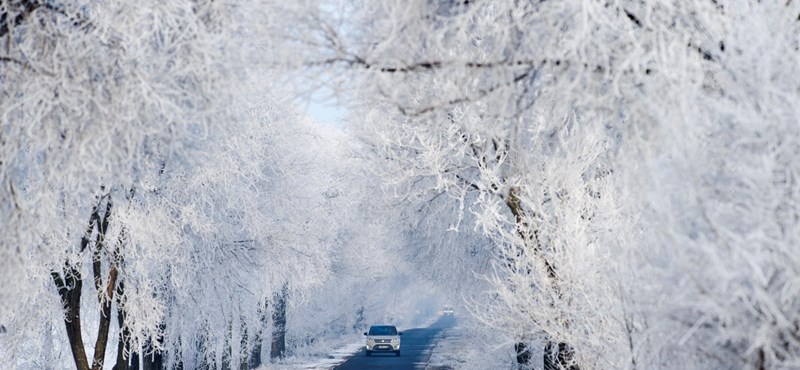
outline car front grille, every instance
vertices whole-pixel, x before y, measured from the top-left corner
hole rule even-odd
[[[377,339],[376,338],[375,343],[389,343],[392,341],[389,339]]]

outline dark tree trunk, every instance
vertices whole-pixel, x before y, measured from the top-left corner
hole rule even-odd
[[[110,221],[112,204],[109,193],[99,198],[98,203],[92,210],[91,216],[85,233],[81,239],[79,252],[84,253],[90,245],[92,235],[96,230],[96,239],[92,247],[92,268],[100,313],[100,321],[94,349],[94,356],[90,367],[85,351],[81,328],[80,306],[82,291],[82,277],[80,263],[67,261],[61,271],[52,271],[51,276],[61,299],[65,312],[64,322],[74,361],[78,370],[102,370],[111,318],[111,313],[118,271],[118,259],[121,240],[115,246],[113,251],[109,251],[105,237]],[[109,256],[108,278],[104,281],[102,275],[103,255]],[[100,215],[100,207],[105,202],[104,214]]]
[[[259,311],[259,320],[261,325],[258,331],[254,334],[253,343],[254,343],[249,357],[249,368],[254,369],[262,365],[262,360],[261,356],[263,341],[263,329],[267,327],[269,318],[268,313],[268,306],[269,304],[267,299],[265,299],[263,305]]]
[[[164,361],[163,354],[159,351],[153,352],[152,344],[148,341],[144,348],[145,354],[143,357],[143,362],[140,363],[139,358],[139,354],[135,352],[131,352],[131,362],[128,368],[130,370],[160,370],[164,369]]]
[[[523,369],[528,369],[529,365],[531,354],[526,343],[522,342],[517,342],[514,346],[516,354],[516,359],[518,366],[518,368]]]
[[[102,370],[105,356],[106,348],[108,341],[108,336],[111,317],[112,300],[111,295],[113,295],[113,286],[117,273],[116,269],[112,268],[109,278],[108,289],[110,290],[108,298],[101,298],[101,311],[100,324],[98,330],[98,334],[95,346],[95,351],[93,363],[93,370]]]
[[[88,370],[90,369],[87,357],[85,351],[81,328],[80,305],[82,290],[82,276],[80,271],[80,267],[70,262],[66,262],[61,272],[56,271],[52,271],[51,275],[61,300],[65,313],[64,321],[68,339],[75,364],[77,370]],[[84,252],[90,243],[90,239],[99,218],[97,207],[94,207],[89,221],[85,235],[81,238],[80,247],[80,252]]]
[[[117,341],[117,356],[115,364],[112,370],[160,370],[164,368],[164,358],[161,352],[152,353],[153,348],[149,341],[145,345],[144,349],[145,353],[143,362],[139,362],[139,353],[130,347],[130,330],[126,327],[127,313],[122,309],[119,301],[117,301],[117,317],[120,330],[120,334]],[[116,289],[120,300],[124,293],[124,285],[121,281]],[[162,331],[164,327],[162,324]]]
[[[276,295],[275,306],[273,313],[273,332],[270,357],[273,359],[278,358],[283,358],[285,354],[286,315],[286,307],[288,292],[288,285],[285,283],[280,292]]]
[[[756,369],[761,370],[765,370],[767,369],[766,364],[766,358],[764,348],[763,350],[763,347],[758,349],[757,354]]]
[[[57,272],[50,273],[58,290],[65,312],[64,322],[73,357],[77,370],[90,370],[88,360],[85,352],[81,329],[80,304],[82,289],[82,279],[79,270],[73,266],[69,265],[64,267],[64,278]]]
[[[540,243],[539,230],[529,222],[534,219],[523,207],[519,194],[519,188],[513,186],[507,193],[506,204],[514,215],[518,234],[523,240],[527,248],[525,253],[531,253],[540,260],[546,271],[552,287],[558,297],[562,297],[555,266],[546,256]],[[580,370],[574,358],[574,351],[568,344],[549,341],[544,348],[544,370]],[[517,354],[517,361],[520,367],[527,366],[531,354],[519,349],[520,345],[525,349],[525,343],[517,343],[514,348]]]
[[[108,275],[105,284],[102,278],[102,260],[101,253],[108,247],[105,236],[109,226],[112,203],[110,199],[107,202],[106,210],[98,226],[98,230],[93,257],[93,274],[100,307],[100,321],[95,346],[94,358],[92,365],[92,370],[102,370],[104,362],[105,355],[111,318],[113,299],[116,288],[116,281],[118,273],[117,267],[120,245],[120,243],[116,243],[112,253]]]
[[[122,299],[124,292],[124,284],[121,280],[117,288],[117,319],[120,332],[117,343],[117,356],[115,365],[112,370],[129,370],[128,363],[129,357],[125,354],[130,352],[129,342],[130,334],[130,330],[125,326],[126,314],[125,310],[121,308],[120,301]]]
[[[250,369],[254,369],[262,365],[261,356],[262,344],[262,340],[260,334],[256,339],[256,341],[250,353],[248,365]]]
[[[356,317],[354,322],[353,329],[355,332],[359,332],[364,326],[365,317],[364,306],[361,306],[356,313]]]

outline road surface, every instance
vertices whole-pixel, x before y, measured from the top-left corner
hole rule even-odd
[[[370,357],[366,357],[364,347],[352,357],[334,369],[339,370],[382,369],[424,369],[431,355],[431,350],[435,343],[438,334],[444,329],[455,326],[456,320],[453,316],[442,316],[433,324],[429,327],[404,330],[401,339],[401,357],[396,357],[394,353],[379,353],[373,352]]]

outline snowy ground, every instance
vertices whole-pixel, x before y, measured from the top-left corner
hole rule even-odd
[[[502,339],[495,335],[490,334],[473,322],[466,318],[459,318],[459,324],[455,327],[443,331],[433,348],[431,357],[425,370],[475,369],[516,369],[511,345],[498,346],[486,343],[499,343]]]
[[[362,340],[358,340],[360,341],[343,344],[333,349],[326,355],[310,357],[305,356],[301,357],[288,357],[278,364],[268,364],[260,367],[256,370],[278,370],[301,369],[332,369],[338,365],[345,361],[359,351],[364,344]]]

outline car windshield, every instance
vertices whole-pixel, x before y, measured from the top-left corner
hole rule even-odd
[[[395,327],[393,326],[372,326],[369,331],[369,335],[397,335],[397,331]]]

